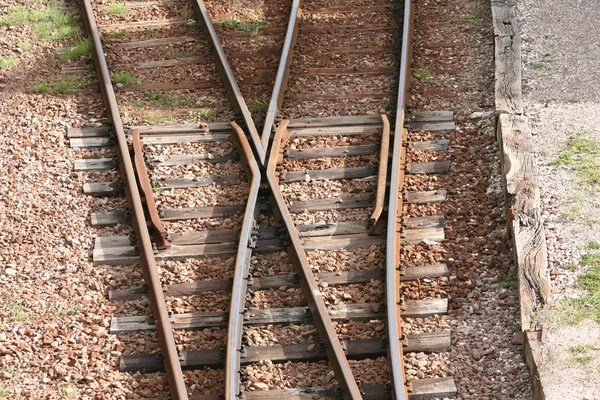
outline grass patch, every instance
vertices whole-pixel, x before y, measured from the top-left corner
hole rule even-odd
[[[26,42],[24,42],[20,43],[19,47],[25,52],[28,52],[32,50],[33,46],[34,46],[32,42],[28,41]]]
[[[577,104],[578,102],[578,100],[572,99],[571,99],[566,102],[569,104]]]
[[[122,72],[120,73],[116,73],[113,77],[113,79],[117,84],[130,85],[138,83],[136,77],[132,74],[128,72]]]
[[[535,70],[546,70],[550,69],[550,67],[547,63],[542,61],[542,62],[533,63],[532,65],[532,69]]]
[[[69,49],[66,53],[60,56],[62,62],[67,62],[80,59],[82,56],[90,54],[93,50],[93,43],[89,40],[82,40]]]
[[[193,102],[187,100],[177,93],[162,94],[157,92],[150,92],[147,96],[147,100],[154,107],[160,109],[165,109],[181,107],[190,107],[194,106]],[[147,103],[141,103],[145,105]]]
[[[415,77],[416,77],[419,79],[425,79],[431,76],[432,74],[433,73],[426,68],[425,67],[421,67],[414,72]]]
[[[598,162],[598,156],[600,153],[600,141],[588,138],[590,131],[582,130],[572,134],[569,138],[567,145],[567,149],[559,154],[558,158],[550,163],[550,165],[559,166],[568,166],[577,173],[579,182],[582,187],[596,190],[600,189],[600,162]]]
[[[472,16],[468,15],[467,16],[463,16],[459,18],[455,18],[450,21],[453,23],[465,23],[469,24],[476,25],[480,24],[480,20]]]
[[[234,18],[228,18],[218,23],[220,25],[228,29],[236,31],[242,31],[250,33],[252,37],[260,36],[262,29],[267,25],[263,22],[259,21],[257,17],[253,17],[247,22],[242,22],[241,20]]]
[[[171,58],[173,59],[178,58],[190,57],[194,55],[194,53],[190,52],[180,51],[176,51],[171,54]]]
[[[119,30],[115,31],[107,33],[107,36],[114,39],[121,38],[125,36],[126,36],[127,32],[122,30]]]
[[[574,270],[575,270],[579,267],[575,264],[567,264],[563,266],[563,269],[571,271]]]
[[[258,114],[266,112],[269,104],[267,100],[266,100],[261,97],[258,97],[254,99],[254,103],[250,109],[251,113],[254,114]]]
[[[22,7],[14,7],[8,10],[8,13],[0,18],[0,26],[8,26],[12,27],[25,26],[31,26],[33,31],[38,38],[51,41],[73,36],[78,32],[77,24],[72,14],[60,10],[54,7],[37,10],[32,10]]]
[[[41,82],[35,85],[35,92],[43,94],[46,93],[61,94],[65,94],[71,90],[78,89],[83,89],[89,86],[90,82],[86,79],[75,77],[66,77],[53,81],[49,81]]]
[[[600,347],[596,346],[592,344],[582,344],[584,345],[579,345],[571,346],[569,350],[572,354],[583,354],[588,353],[592,351],[595,351],[600,350]]]
[[[129,11],[129,7],[124,3],[112,3],[107,6],[106,11],[109,15],[114,15],[112,16],[119,15],[123,15],[128,13]]]
[[[0,70],[7,69],[9,69],[15,66],[16,64],[15,60],[14,60],[10,58],[0,58]]]
[[[599,243],[595,241],[591,241],[586,245],[586,249],[595,250],[596,250],[600,249],[600,243]]]
[[[60,394],[62,399],[71,400],[75,400],[78,398],[76,386],[72,384],[62,384],[60,388]]]
[[[0,387],[0,397],[5,398],[11,395],[13,393],[10,390],[6,389],[1,386]]]
[[[143,120],[146,122],[153,125],[160,125],[165,124],[169,122],[172,122],[172,118],[168,117],[161,117],[154,115],[149,115]]]
[[[190,111],[188,114],[189,117],[194,119],[205,120],[215,115],[215,111],[209,108],[201,108],[200,110],[196,111]]]
[[[502,275],[500,279],[496,282],[492,284],[492,287],[508,289],[516,287],[517,279],[517,266],[512,264],[510,270]]]

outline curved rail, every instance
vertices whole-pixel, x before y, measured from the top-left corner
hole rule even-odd
[[[294,0],[286,33],[285,40],[274,85],[270,102],[267,111],[261,139],[263,148],[268,150],[268,145],[278,112],[281,108],[283,100],[283,95],[286,89],[288,81],[290,67],[293,57],[293,51],[298,35],[298,27],[302,10],[303,0]]]
[[[94,48],[93,56],[101,90],[109,115],[110,120],[113,124],[118,143],[118,151],[121,173],[125,182],[127,199],[133,215],[133,226],[137,235],[144,278],[149,288],[148,293],[151,306],[157,329],[159,342],[172,398],[179,400],[188,399],[187,391],[182,372],[162,287],[158,273],[147,224],[135,174],[129,154],[128,146],[121,118],[118,111],[116,99],[109,73],[92,7],[90,0],[81,0],[80,4],[84,23],[93,42]]]
[[[232,400],[240,396],[240,360],[242,348],[243,325],[247,286],[250,275],[250,259],[256,243],[256,235],[258,215],[258,207],[256,207],[261,179],[261,175],[259,166],[253,155],[252,149],[243,131],[236,123],[231,123],[235,136],[231,138],[242,150],[241,157],[249,176],[251,176],[251,185],[237,251],[233,282],[232,297],[230,307],[228,331],[228,340],[226,349],[225,368],[225,400]]]
[[[385,196],[387,179],[387,175],[389,152],[390,123],[386,115],[382,113],[381,117],[383,126],[382,128],[381,151],[380,149],[379,167],[377,179],[377,185],[375,207],[369,221],[370,227],[370,233],[376,234],[380,234],[382,229],[376,229],[384,208]]]
[[[211,44],[217,56],[218,68],[228,93],[231,102],[234,106],[236,110],[241,116],[249,132],[258,158],[263,165],[266,159],[266,146],[261,145],[261,140],[251,115],[227,59],[217,34],[203,0],[194,0],[192,4],[202,19],[201,26],[205,33],[210,39]]]
[[[280,159],[284,135],[290,138],[287,130],[288,120],[284,120],[278,127],[269,156],[269,160],[267,168],[267,178],[276,207],[276,212],[286,227],[291,243],[288,247],[289,254],[299,276],[302,289],[306,298],[318,332],[322,341],[324,342],[329,361],[337,380],[343,391],[344,399],[362,399],[362,395],[351,370],[343,348],[333,325],[329,314],[325,305],[296,228],[279,187],[276,169]]]
[[[402,194],[401,190],[404,173],[402,163],[402,154],[404,122],[404,110],[410,82],[410,67],[412,51],[412,32],[413,10],[412,0],[404,0],[405,2],[399,82],[392,164],[392,172],[390,182],[390,195],[388,213],[386,247],[386,300],[388,327],[389,353],[391,362],[393,391],[396,399],[408,399],[403,357],[401,325],[400,273],[399,257],[400,245],[400,219],[402,211]]]

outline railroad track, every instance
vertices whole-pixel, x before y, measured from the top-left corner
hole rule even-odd
[[[451,378],[439,377],[407,380],[402,353],[448,351],[451,337],[448,331],[404,334],[402,318],[420,318],[447,313],[447,300],[437,293],[427,298],[408,298],[402,284],[446,276],[448,272],[443,263],[403,267],[401,260],[403,244],[443,240],[443,215],[418,215],[420,205],[443,201],[446,195],[442,190],[405,190],[404,181],[418,174],[443,173],[449,169],[448,161],[420,162],[420,153],[443,151],[449,144],[443,140],[411,141],[404,112],[410,61],[411,43],[412,6],[410,2],[375,5],[353,1],[335,6],[293,1],[287,28],[272,28],[272,34],[286,33],[264,121],[254,122],[203,1],[196,0],[184,18],[171,18],[165,23],[179,23],[192,13],[202,30],[184,40],[205,45],[204,57],[191,56],[183,63],[202,63],[209,79],[118,86],[109,65],[121,69],[120,59],[109,52],[111,48],[170,45],[177,40],[167,37],[105,47],[106,37],[98,31],[117,29],[117,25],[98,26],[94,9],[88,0],[80,2],[87,30],[94,43],[94,62],[112,128],[71,129],[71,146],[90,147],[117,144],[118,162],[108,158],[77,161],[77,171],[109,170],[118,164],[122,182],[92,182],[83,187],[86,194],[105,195],[125,192],[130,211],[98,212],[92,215],[92,225],[111,226],[132,220],[133,234],[97,238],[93,261],[99,265],[142,264],[144,285],[112,290],[108,296],[147,313],[130,312],[112,319],[111,333],[157,332],[159,347],[121,356],[121,371],[166,372],[171,398],[249,398],[404,398],[419,399],[455,396],[456,388]],[[216,104],[229,104],[207,121],[163,126],[124,126],[121,117],[124,99],[114,92],[143,92],[210,89]],[[452,114],[435,112],[412,115],[412,128],[451,129]],[[197,330],[219,330],[221,339],[190,350],[185,346]],[[145,77],[165,76],[159,69],[178,67],[179,63],[149,60],[135,66],[150,70]],[[211,279],[197,280],[178,276],[178,263],[198,260],[196,275]],[[189,382],[193,370],[217,371],[203,389]],[[319,47],[332,39],[332,22],[341,33],[334,48]],[[309,379],[294,377],[308,367],[318,371]],[[136,20],[128,24],[134,28],[149,24]],[[150,308],[146,309],[140,297],[148,297]],[[324,88],[326,93],[301,89]],[[385,66],[369,67],[383,60]]]

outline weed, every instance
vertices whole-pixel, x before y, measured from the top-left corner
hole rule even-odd
[[[572,99],[571,99],[566,102],[569,104],[577,104],[578,102],[578,100]]]
[[[13,393],[10,390],[6,389],[1,386],[0,387],[0,397],[2,397],[4,398],[9,396]]]
[[[157,29],[156,27],[152,26],[151,26],[146,29],[146,34],[151,37],[156,35]]]
[[[201,108],[197,111],[192,111],[188,112],[189,119],[190,118],[202,120],[206,120],[216,114],[215,113],[212,109],[208,108]]]
[[[569,138],[567,145],[567,149],[560,154],[558,158],[550,163],[550,165],[561,166],[569,166],[575,171],[582,186],[589,189],[600,189],[600,163],[597,158],[600,153],[600,141],[588,138],[589,131],[582,130],[572,134]]]
[[[76,387],[72,384],[64,384],[60,386],[61,398],[69,400],[74,400],[78,398],[77,393]]]
[[[194,105],[191,101],[184,99],[181,95],[177,93],[163,94],[156,92],[150,92],[147,96],[148,101],[150,101],[155,108],[161,109],[165,109],[181,107],[191,107]]]
[[[78,42],[75,46],[71,47],[67,52],[60,57],[63,62],[67,62],[80,59],[83,56],[91,53],[93,49],[93,43],[89,40],[84,40]]]
[[[509,271],[502,275],[500,279],[491,286],[495,286],[494,287],[507,289],[515,287],[517,280],[517,269],[516,265],[512,265]]]
[[[156,194],[160,194],[165,189],[158,183],[157,183],[153,185],[153,192]]]
[[[16,64],[15,60],[14,60],[10,58],[0,58],[0,70],[5,69],[9,69],[15,66]]]
[[[39,10],[30,10],[23,7],[15,7],[10,9],[7,14],[0,18],[0,26],[20,26],[31,25],[34,33],[41,39],[48,40],[59,40],[76,34],[78,30],[72,14],[62,11],[57,8],[47,8]]]
[[[35,85],[35,91],[38,93],[57,93],[64,94],[72,90],[77,89],[83,89],[89,86],[89,81],[85,79],[76,77],[67,77],[65,78],[61,78],[55,81],[51,82],[41,82]]]
[[[126,36],[127,32],[122,30],[118,30],[116,31],[107,33],[107,35],[111,38],[115,39],[120,38]]]
[[[228,18],[220,22],[219,24],[231,30],[240,31],[244,31],[250,33],[254,37],[259,36],[262,30],[266,24],[258,20],[259,19],[255,17],[250,19],[248,23],[244,23],[238,19],[232,18]]]
[[[15,302],[10,302],[6,307],[9,312],[11,316],[11,321],[16,322],[20,322],[29,320],[29,314],[26,308],[21,303]]]
[[[576,264],[567,264],[563,266],[563,269],[571,271],[576,269],[578,268]]]
[[[596,250],[600,249],[600,243],[599,243],[595,241],[591,241],[586,245],[586,249],[595,250]]]
[[[19,47],[25,52],[29,52],[33,47],[34,46],[32,42],[28,41],[26,42],[24,42],[20,43]]]
[[[188,19],[187,21],[187,25],[190,26],[194,26],[197,22],[196,20],[192,19]]]
[[[194,55],[194,53],[190,52],[178,51],[171,53],[171,58],[179,58],[190,57]]]
[[[254,114],[258,114],[266,112],[268,108],[268,102],[264,99],[262,97],[258,97],[254,99],[254,103],[250,109],[251,113]]]
[[[136,77],[132,74],[128,72],[120,72],[122,73],[118,73],[114,74],[113,79],[117,84],[130,85],[136,84],[138,82],[137,81]]]
[[[594,351],[600,350],[600,347],[589,343],[587,344],[571,346],[569,350],[572,354],[584,354],[589,352]]]
[[[129,11],[129,7],[124,3],[112,3],[107,6],[106,11],[108,14],[113,15],[123,15],[128,13]]]
[[[172,118],[166,117],[161,117],[154,115],[149,115],[143,120],[146,122],[153,125],[159,125],[167,123],[172,121]]]
[[[50,87],[49,83],[45,82],[40,83],[36,84],[34,89],[36,93],[44,94],[50,92]]]
[[[421,67],[415,71],[414,76],[418,78],[419,79],[425,79],[431,76],[433,74],[427,68],[423,67]]]
[[[533,70],[546,70],[550,69],[550,67],[547,63],[547,61],[540,61],[542,62],[534,63],[531,66]]]
[[[463,16],[459,18],[455,18],[450,21],[453,23],[466,23],[474,25],[476,25],[480,24],[480,21],[476,18],[472,16],[466,15],[468,16]]]

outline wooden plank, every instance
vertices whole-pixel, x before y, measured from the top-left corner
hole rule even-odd
[[[510,37],[520,35],[520,28],[518,23],[518,19],[516,15],[516,3],[511,0],[491,0],[492,8],[492,19],[494,31],[494,36],[501,37],[509,36]]]
[[[442,189],[443,190],[438,190],[422,192],[407,192],[405,198],[407,203],[418,204],[423,204],[436,203],[441,202],[446,200],[447,196],[446,190]]]
[[[165,46],[173,44],[181,44],[198,41],[198,38],[193,36],[179,36],[177,37],[159,38],[155,39],[151,39],[140,41],[126,42],[114,44],[113,46],[123,49],[144,48],[150,47]]]
[[[450,161],[438,161],[434,162],[412,163],[406,163],[406,172],[409,174],[439,174],[446,173],[449,171],[451,163]]]
[[[352,14],[360,13],[383,12],[389,12],[400,11],[401,9],[396,6],[392,4],[383,4],[381,5],[371,5],[355,7],[342,6],[338,6],[318,7],[305,9],[304,11],[311,14],[336,13],[336,14],[343,13],[354,13]]]
[[[301,238],[316,237],[322,238],[326,236],[361,234],[366,234],[368,229],[366,221],[344,221],[343,222],[333,223],[325,223],[305,225],[297,225],[296,227]]]
[[[128,84],[121,87],[115,86],[117,92],[140,92],[157,91],[176,90],[199,89],[211,88],[220,86],[220,84],[212,81],[200,80],[191,80],[187,81],[183,81],[175,83],[171,82],[140,84]]]
[[[111,65],[111,70],[123,70],[142,69],[165,68],[179,66],[193,65],[200,64],[206,64],[210,62],[206,57],[196,56],[189,57],[185,57],[162,60],[155,60],[135,63],[119,64]]]
[[[403,232],[402,240],[409,243],[417,243],[425,241],[430,242],[436,242],[441,241],[445,239],[444,228],[434,228],[408,229]]]
[[[83,138],[73,138],[69,139],[70,147],[75,148],[82,148],[103,147],[110,147],[115,145],[115,141],[109,137],[85,137]]]
[[[117,224],[126,222],[125,212],[115,211],[117,212],[96,212],[91,214],[91,225],[96,227],[109,226],[116,225]]]
[[[83,193],[90,195],[97,196],[106,196],[119,194],[123,192],[122,188],[120,186],[117,182],[93,182],[89,183],[85,183],[83,186]]]
[[[348,195],[335,198],[327,199],[321,199],[306,201],[298,201],[290,202],[288,208],[291,214],[295,214],[307,211],[309,212],[324,211],[336,209],[347,209],[354,208],[373,207],[373,198],[369,195]]]
[[[379,128],[382,124],[381,119],[379,115],[362,115],[358,116],[342,116],[328,117],[306,118],[291,119],[287,128],[291,131],[300,128],[334,127],[358,125],[377,125]],[[369,52],[373,52],[369,47]]]
[[[377,171],[376,167],[358,167],[354,168],[329,169],[319,170],[298,171],[288,172],[282,172],[280,176],[280,182],[286,183],[306,181],[329,180],[351,179],[364,178],[376,175]]]
[[[391,46],[373,46],[369,47],[364,47],[360,48],[354,47],[341,47],[321,48],[317,47],[305,48],[302,49],[302,53],[305,55],[311,55],[325,57],[331,57],[331,55],[340,54],[377,54],[375,53],[386,54],[393,53],[396,49]]]
[[[208,135],[206,136],[214,135],[218,132],[219,134],[226,133],[228,138],[232,133],[231,125],[230,122],[210,122],[202,125],[202,127],[199,123],[191,124],[154,125],[147,125],[133,126],[127,127],[131,130],[138,129],[143,138],[147,138],[152,135],[172,135],[189,134]],[[219,138],[214,140],[225,140]]]
[[[521,87],[521,36],[511,36],[495,37],[495,58],[496,62],[495,79],[495,107],[496,113],[504,113],[523,114],[523,105]]]
[[[368,155],[377,154],[379,146],[375,145],[358,145],[356,146],[339,146],[316,148],[293,150],[286,150],[286,156],[291,160],[300,160],[313,159],[325,157],[344,157]]]
[[[164,180],[158,182],[162,188],[169,189],[177,189],[194,188],[211,186],[215,185],[217,186],[241,184],[241,176],[237,175],[232,175],[230,176],[206,177],[199,177],[191,179],[187,178],[179,178]]]
[[[132,245],[131,241],[129,236],[102,236],[95,238],[94,247],[96,249],[104,248],[125,247],[131,247]]]
[[[169,135],[157,136],[159,135],[143,136],[142,138],[143,144],[148,145],[166,145],[184,143],[195,143],[206,142],[221,141],[229,139],[229,135],[225,134],[181,134],[179,135]]]
[[[243,213],[245,209],[245,205],[241,204],[233,204],[235,205],[216,206],[212,206],[192,208],[164,209],[161,218],[166,221],[172,221],[192,219],[207,218],[230,216],[240,213]]]
[[[232,159],[233,154],[228,154],[224,156],[219,155],[215,156],[210,153],[201,153],[203,154],[183,155],[177,155],[164,159],[159,158],[151,159],[149,162],[150,165],[155,166],[174,166],[187,165],[209,163],[213,164],[220,163],[224,163]]]
[[[544,387],[539,372],[539,368],[542,363],[542,353],[541,349],[543,336],[541,331],[527,331],[523,333],[524,353],[525,361],[529,368],[530,374],[534,391],[534,400],[545,400],[546,396],[544,392]]]
[[[513,241],[519,287],[521,319],[522,331],[537,330],[535,315],[551,297],[551,285],[548,275],[547,249],[544,226],[542,220],[542,207],[534,156],[532,136],[528,126],[526,117],[500,114],[497,126],[498,141],[501,145],[501,163],[505,181],[506,201],[509,228]]]
[[[67,134],[67,138],[78,138],[99,137],[107,137],[109,134],[109,128],[102,126],[100,127],[87,127],[69,128]]]
[[[186,19],[178,18],[170,18],[172,19],[154,20],[145,21],[125,22],[110,24],[98,25],[98,31],[103,32],[113,30],[125,30],[139,28],[149,28],[166,26],[171,25],[184,25],[187,21]]]
[[[339,235],[330,237],[325,240],[321,237],[315,237],[305,238],[303,241],[304,247],[306,251],[315,250],[334,250],[343,248],[347,249],[352,248],[371,246],[385,245],[385,238],[380,236],[373,236],[366,233],[363,234]]]
[[[442,228],[445,227],[445,220],[444,216],[434,216],[412,217],[408,217],[402,225],[408,229],[438,228]]]
[[[311,323],[313,320],[308,307],[291,308],[253,309],[248,311],[248,318],[245,323],[247,326],[268,324]],[[201,329],[215,327],[226,327],[228,322],[227,314],[222,312],[207,312],[201,313],[174,314],[172,318],[172,329]],[[378,303],[367,303],[363,304],[334,305],[328,310],[332,319],[337,321],[349,319],[360,320],[385,319],[385,307]],[[446,314],[448,310],[448,299],[427,299],[425,300],[407,300],[403,306],[403,317],[412,318],[424,318],[429,316]],[[111,333],[115,334],[119,333],[155,330],[155,325],[151,324],[147,316],[131,316],[127,317],[114,317],[111,322]],[[378,311],[374,311],[374,304],[379,304]]]
[[[312,25],[308,25],[300,26],[300,33],[313,32],[327,32],[336,33],[341,31],[348,32],[366,32],[370,31],[393,30],[397,30],[401,28],[399,25],[395,24],[391,25],[387,24],[365,24],[361,26],[353,25],[346,25],[334,24],[336,25],[322,26]]]
[[[411,121],[409,124],[409,129],[412,131],[444,131],[455,130],[457,125],[452,121],[445,121],[437,122],[439,121],[430,122],[426,121],[422,122],[416,121]]]
[[[267,359],[275,363],[290,361],[301,362],[317,361],[326,359],[327,355],[323,346],[316,343],[300,343],[296,344],[262,346],[247,346],[245,356],[241,359],[242,365],[258,362]],[[407,344],[404,348],[404,352],[423,352],[427,353],[449,351],[450,347],[450,331],[407,335]],[[362,339],[358,340],[342,340],[342,344],[347,357],[351,359],[359,359],[367,357],[376,357],[387,356],[387,347],[385,341],[380,339]],[[199,369],[209,367],[222,368],[225,362],[223,349],[213,349],[197,351],[183,351],[181,365],[184,369]],[[129,354],[121,357],[119,370],[123,372],[130,372],[143,371],[147,373],[164,371],[164,363],[154,354]]]
[[[74,171],[90,171],[99,170],[97,171],[105,170],[109,170],[116,169],[112,158],[104,158],[100,159],[92,159],[74,160]]]
[[[380,75],[393,74],[397,72],[397,69],[392,67],[380,67],[376,68],[294,68],[289,71],[296,76],[326,76],[349,75]]]
[[[287,96],[290,100],[299,101],[307,101],[330,100],[362,99],[369,98],[373,99],[390,98],[392,95],[380,92],[365,92],[363,93],[306,93],[290,94]]]
[[[408,381],[412,388],[412,390],[409,394],[409,399],[414,400],[430,400],[438,398],[454,398],[457,394],[457,388],[453,379],[445,377],[443,378],[437,378],[419,379]]]
[[[446,139],[441,140],[423,141],[418,141],[409,143],[409,149],[417,151],[444,151],[449,149],[450,140]]]
[[[414,267],[404,269],[404,273],[401,277],[401,281],[409,281],[418,279],[429,278],[435,278],[439,277],[448,276],[450,272],[446,264],[440,263],[441,264],[436,264]]]
[[[454,113],[451,111],[423,111],[419,112],[415,112],[410,115],[410,120],[414,122],[425,122],[448,121],[454,121]]]
[[[344,400],[343,393],[335,386],[324,386],[322,387],[313,387],[284,389],[265,391],[250,391],[244,393],[248,400],[313,400],[316,398],[323,400]],[[456,386],[452,378],[427,378],[423,379],[411,380],[410,383],[414,389],[408,395],[408,399],[413,400],[430,400],[436,398],[455,398],[457,393]],[[379,385],[361,384],[361,391],[363,400],[392,400],[393,389],[388,385]],[[221,395],[191,395],[190,400],[219,400]]]
[[[355,125],[351,126],[324,126],[306,127],[291,129],[288,131],[292,134],[292,138],[298,137],[301,138],[312,138],[322,136],[352,136],[370,134],[378,134],[380,126],[376,125]]]

